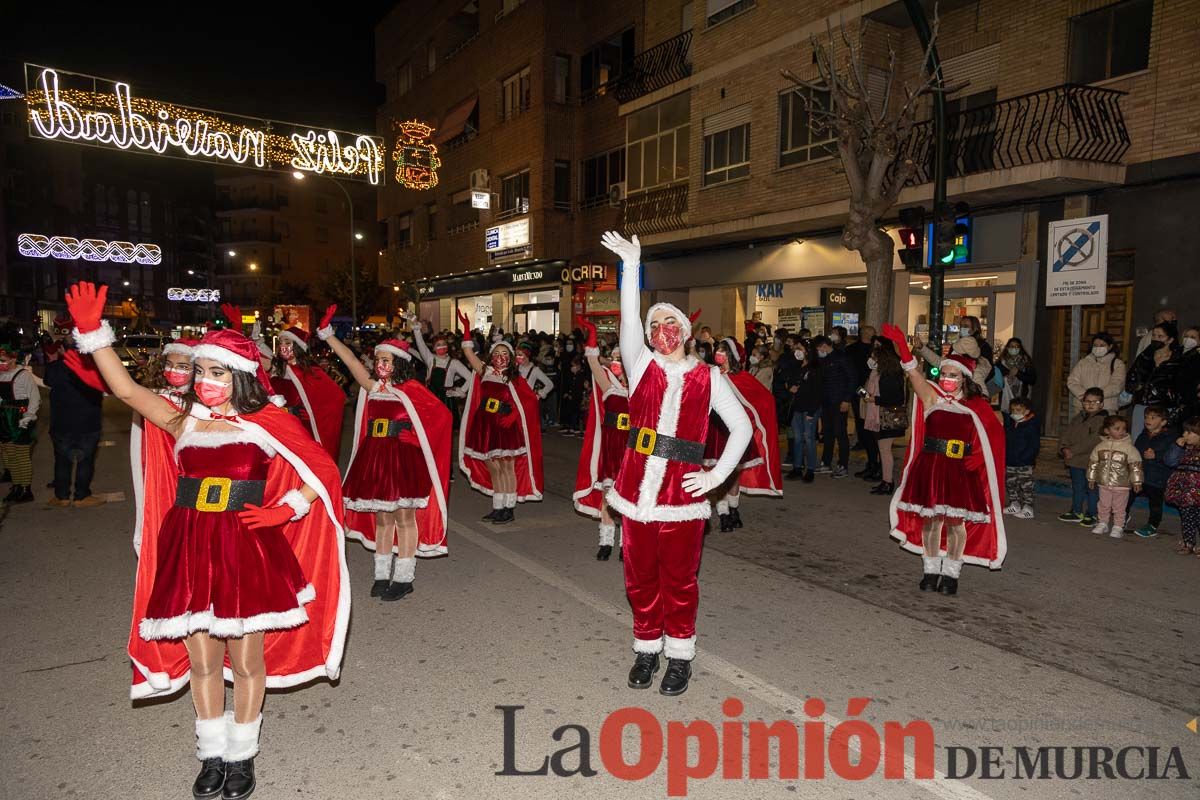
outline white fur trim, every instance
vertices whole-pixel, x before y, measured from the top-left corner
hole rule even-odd
[[[601,522],[598,527],[599,529],[599,543],[602,547],[603,545],[612,546],[615,542],[615,535],[616,527],[614,523],[605,523]]]
[[[334,330],[331,324],[323,328],[321,328],[316,332],[319,339],[324,341],[334,336]]]
[[[517,501],[517,495],[514,493],[508,493],[504,495],[505,508],[512,509],[516,507]]]
[[[203,720],[199,719],[195,720],[196,748],[196,758],[202,761],[209,758],[223,757],[226,749],[227,739],[226,717],[222,716],[217,718]]]
[[[739,506],[740,498],[740,494],[731,494],[727,496],[728,505],[732,509],[737,509]]]
[[[286,399],[281,395],[268,395],[268,401],[273,405],[281,408],[286,406]]]
[[[395,346],[384,344],[380,344],[375,347],[373,352],[378,353],[381,351],[389,353],[396,357],[402,358],[407,361],[411,361],[412,357],[411,353]]]
[[[941,574],[942,557],[938,557],[922,556],[923,562],[923,570],[925,574]]]
[[[161,351],[163,355],[172,354],[186,355],[190,357],[193,352],[193,347],[178,342],[172,342],[163,346]]]
[[[915,357],[908,360],[909,361],[902,362],[902,368],[906,371],[911,371],[916,369],[918,365],[917,359]]]
[[[677,638],[667,635],[664,644],[664,655],[668,658],[681,659],[689,661],[694,660],[696,652],[696,636],[694,635],[688,638]]]
[[[76,326],[72,331],[75,344],[79,352],[83,354],[89,354],[114,344],[116,337],[109,323],[105,320],[101,320],[100,327],[95,330],[83,333]]]
[[[648,510],[624,499],[612,488],[605,497],[610,509],[625,517],[641,522],[675,522],[710,518],[712,511],[711,505],[707,500],[685,505],[671,506],[652,505]]]
[[[309,420],[308,424],[310,432],[314,439],[318,444],[322,444],[319,431],[316,420],[316,416],[313,411],[303,384],[299,379],[291,365],[286,365],[284,372],[284,378],[291,382],[296,390]],[[282,396],[278,396],[281,401],[283,400]],[[283,406],[282,402],[279,405]]]
[[[480,460],[488,460],[498,458],[515,457],[525,455],[528,451],[524,448],[509,450],[500,449],[488,451],[484,453],[467,447],[463,452],[470,457]]]
[[[598,357],[600,353],[599,347],[585,347],[584,352],[585,357]]]
[[[672,303],[660,302],[653,305],[647,310],[644,321],[644,331],[647,338],[651,336],[651,323],[656,311],[667,311],[677,319],[681,328],[684,344],[692,337],[692,324],[687,314]]]
[[[279,333],[280,338],[285,338],[291,341],[294,346],[298,346],[301,350],[308,352],[308,344],[289,330],[284,330]]]
[[[459,468],[466,477],[472,488],[488,496],[495,494],[494,488],[477,482],[473,477],[470,469],[466,463],[466,458],[470,457],[479,460],[487,460],[477,454],[469,453],[465,445],[468,426],[471,417],[475,384],[473,378],[468,384],[464,416],[459,428],[459,453],[458,460]],[[526,446],[525,452],[519,452],[517,456],[525,456],[525,463],[529,476],[530,494],[517,496],[518,502],[540,502],[543,498],[543,494],[538,488],[534,476],[534,466],[527,453],[530,436],[528,421],[526,420],[524,407],[514,387],[510,381],[507,384],[513,408],[517,411],[521,424],[523,436]],[[487,375],[483,375],[480,380],[488,380]]]
[[[285,494],[277,505],[288,505],[294,510],[294,515],[290,520],[294,522],[302,518],[308,514],[311,508],[311,504],[298,489],[293,489]]]
[[[663,652],[663,640],[661,637],[654,640],[644,640],[635,638],[633,642],[633,652],[640,653],[657,654]]]
[[[969,522],[984,523],[990,521],[991,515],[986,512],[976,512],[956,507],[938,504],[931,508],[916,504],[904,502],[899,502],[896,507],[900,510],[918,514],[924,518],[931,518],[940,516],[955,519],[962,519]]]
[[[402,509],[416,509],[428,507],[429,497],[422,497],[418,498],[399,498],[393,501],[369,499],[344,499],[344,507],[349,510],[368,513],[387,512],[392,512]]]
[[[500,347],[504,347],[508,349],[511,356],[515,357],[515,349],[509,342],[501,340],[493,343],[489,349],[489,355]]]
[[[393,558],[391,554],[377,554],[374,557],[374,580],[388,580],[392,570],[392,564]]]
[[[228,763],[248,760],[255,757],[259,752],[259,742],[262,720],[261,713],[254,721],[247,723],[235,723],[230,713],[227,733],[228,739],[227,750],[224,756],[224,761]]]
[[[942,558],[941,563],[941,573],[947,577],[957,579],[960,575],[963,562],[961,559]]]
[[[402,583],[411,583],[414,579],[416,558],[397,558],[395,561],[395,569],[392,578],[393,582]]]
[[[494,510],[500,510],[505,508],[505,504],[506,494],[502,493],[494,493],[492,496],[492,506]]]
[[[310,584],[297,593],[297,607],[283,612],[269,612],[244,618],[221,618],[215,616],[212,607],[205,611],[194,613],[188,612],[174,617],[153,619],[144,617],[139,624],[139,636],[148,641],[163,639],[181,639],[197,631],[206,631],[215,638],[240,638],[246,634],[262,631],[291,629],[307,623],[309,617],[303,606],[316,598],[315,588]]]
[[[461,346],[463,349],[467,349],[476,350],[476,344],[472,338],[468,337],[464,337]]]
[[[196,346],[193,351],[193,361],[201,358],[213,360],[224,366],[238,371],[256,374],[262,364],[257,360],[252,360],[239,355],[225,348],[210,344],[202,344]]]
[[[717,511],[719,515],[727,515],[729,512],[730,506],[727,498],[722,498],[716,502]]]
[[[258,434],[255,430],[242,429],[236,430],[215,430],[201,431],[188,426],[176,440],[174,451],[177,461],[180,451],[186,447],[203,448],[216,448],[230,444],[255,444],[270,457],[274,457],[276,452],[267,436]],[[188,425],[192,424],[189,420]]]

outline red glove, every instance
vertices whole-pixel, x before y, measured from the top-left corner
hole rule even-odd
[[[278,527],[290,521],[296,513],[290,505],[284,504],[272,507],[264,507],[251,504],[245,504],[245,510],[238,513],[238,518],[250,528],[265,528]]]
[[[108,286],[101,286],[98,292],[94,283],[84,281],[76,283],[69,288],[65,298],[70,315],[75,321],[76,328],[83,334],[89,333],[100,329],[103,312],[107,297]]]
[[[591,321],[581,317],[580,326],[587,336],[585,347],[590,348],[598,348],[597,328]]]
[[[230,324],[230,327],[237,332],[243,332],[242,317],[241,312],[239,307],[224,302],[221,306],[222,312]]]
[[[462,327],[464,336],[470,335],[471,330],[470,322],[468,317],[460,311],[456,311],[457,317]]]
[[[332,304],[327,307],[316,330],[321,330],[329,327],[336,312],[338,307],[336,304]]]
[[[110,393],[109,389],[95,364],[94,360],[90,355],[84,356],[74,350],[66,350],[63,356],[64,363],[78,378],[91,388],[104,393]]]
[[[906,363],[913,360],[913,355],[908,345],[907,340],[902,330],[890,323],[886,323],[882,325],[881,332],[883,336],[893,343],[900,357],[901,363]]]

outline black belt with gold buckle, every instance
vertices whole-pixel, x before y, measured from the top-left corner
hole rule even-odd
[[[266,480],[237,480],[225,477],[209,477],[203,478],[179,477],[177,483],[175,505],[207,512],[239,511],[244,509],[246,504],[261,505],[264,497]]]
[[[513,409],[512,405],[506,402],[501,401],[496,398],[487,398],[483,404],[483,410],[490,413],[498,413],[504,415],[511,413]]]
[[[398,437],[402,432],[413,428],[411,421],[405,420],[396,420],[380,418],[370,420],[369,435],[374,438],[381,438]]]
[[[940,439],[932,437],[925,437],[923,449],[926,452],[938,453],[954,459],[960,459],[971,454],[972,450],[971,444],[959,439]]]
[[[643,455],[654,456],[699,465],[703,463],[705,445],[701,442],[697,442],[659,434],[653,428],[638,428],[631,430],[626,446]]]
[[[626,431],[631,429],[630,415],[626,412],[606,412],[603,422],[603,427],[609,428],[613,428]]]

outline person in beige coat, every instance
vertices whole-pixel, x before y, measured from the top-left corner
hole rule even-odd
[[[968,356],[976,361],[976,366],[972,374],[973,381],[983,390],[985,396],[989,393],[988,382],[993,372],[993,364],[987,359],[981,356],[978,341],[972,336],[962,336],[955,341],[951,347],[952,352]],[[919,353],[924,361],[933,366],[940,365],[942,357],[933,350],[927,343],[919,347]]]
[[[1084,393],[1091,387],[1101,387],[1104,391],[1103,409],[1110,414],[1115,414],[1120,406],[1120,395],[1124,391],[1127,369],[1125,364],[1117,355],[1117,349],[1113,339],[1109,334],[1102,332],[1092,336],[1092,346],[1089,354],[1080,359],[1072,369],[1068,378],[1068,388],[1071,395],[1071,411],[1073,415],[1081,410],[1081,404]]]
[[[1108,533],[1111,538],[1122,539],[1131,487],[1136,492],[1141,490],[1144,478],[1142,456],[1129,436],[1128,424],[1124,417],[1112,415],[1105,420],[1104,437],[1093,449],[1089,461],[1087,476],[1090,488],[1099,487],[1098,520],[1092,532],[1098,535]],[[1108,522],[1111,513],[1112,527],[1110,533]]]

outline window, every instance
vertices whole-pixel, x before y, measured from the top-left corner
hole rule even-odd
[[[473,208],[471,204],[471,191],[467,188],[452,195],[447,228],[447,233],[451,235],[473,229],[479,225],[479,214],[478,209]]]
[[[693,2],[685,2],[681,8],[681,33],[693,30]]]
[[[427,240],[432,241],[437,239],[437,221],[438,205],[435,203],[430,203],[426,205],[427,221]]]
[[[581,207],[592,208],[608,204],[609,187],[624,180],[625,168],[625,148],[620,148],[583,160],[581,170]]]
[[[507,120],[529,109],[530,105],[530,67],[526,68],[502,81],[502,119]]]
[[[819,116],[815,117],[810,113],[810,102],[813,109],[824,110],[829,108],[830,96],[828,91],[809,87],[799,87],[779,95],[779,167],[788,166],[832,156],[836,153],[836,143],[832,131]]]
[[[627,177],[627,191],[631,193],[645,190],[687,178],[689,170],[690,99],[686,92],[655,105],[630,114],[627,118],[626,173]]]
[[[1086,84],[1146,69],[1148,65],[1152,19],[1153,0],[1129,0],[1070,19],[1069,80],[1073,83]]]
[[[502,178],[501,187],[501,207],[500,214],[511,216],[528,212],[529,208],[530,184],[530,174],[528,169],[519,173]]]
[[[431,39],[427,45],[427,72],[431,74],[436,71],[437,65],[438,64],[436,47],[433,41]]]
[[[399,68],[397,76],[397,85],[396,96],[401,97],[407,94],[412,88],[414,83],[413,76],[413,68],[411,62],[407,62]]]
[[[570,81],[570,56],[562,55],[556,55],[554,58],[554,102],[562,104],[568,102]]]
[[[329,232],[328,228],[322,227],[315,227],[315,238],[317,243],[328,243],[329,239]]]
[[[137,191],[131,189],[127,191],[127,230],[131,233],[137,232],[139,225],[139,204]]]
[[[106,223],[107,216],[106,188],[101,184],[95,184],[94,189],[94,201],[93,199],[95,223],[97,225],[102,225]]]
[[[620,76],[624,70],[632,64],[635,54],[635,31],[632,27],[610,37],[585,53],[581,59],[581,93],[584,98],[590,98],[603,93],[603,87]]]
[[[706,17],[706,25],[710,27],[733,17],[755,6],[755,0],[707,0]]]
[[[555,160],[554,165],[554,209],[559,210],[570,210],[570,165],[569,161]]]
[[[117,187],[109,186],[107,189],[107,200],[105,222],[108,226],[117,227],[120,225],[120,206],[119,193]]]
[[[140,204],[140,228],[143,234],[151,234],[153,231],[152,212],[150,196],[149,192],[143,191],[139,194]]]
[[[409,247],[412,243],[412,212],[393,218],[396,221],[394,241],[396,247],[400,248]]]
[[[749,175],[750,169],[750,122],[704,136],[704,171],[703,182],[705,186],[713,185]]]
[[[328,205],[327,198],[321,196],[315,197],[315,210],[319,213],[328,213]]]

